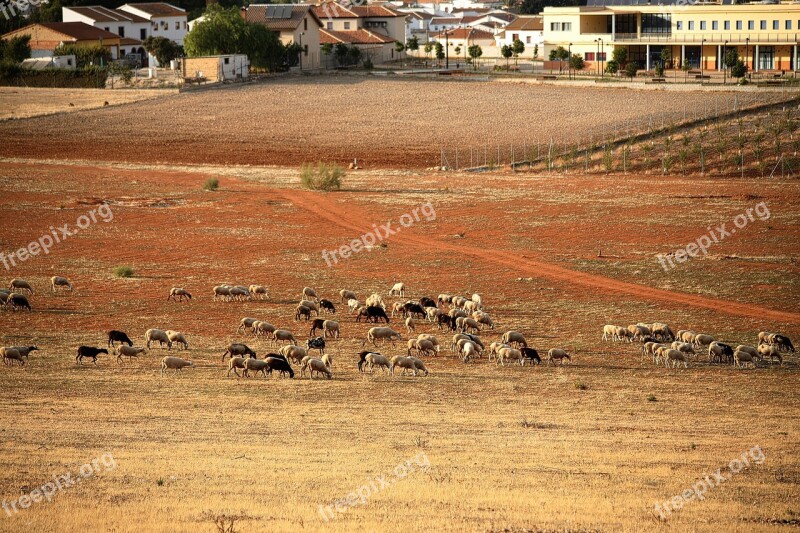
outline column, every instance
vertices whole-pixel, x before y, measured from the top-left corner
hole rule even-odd
[[[613,13],[611,16],[612,30],[611,32],[612,36],[612,40],[613,40],[616,33],[615,19],[615,15]]]
[[[758,71],[759,69],[759,45],[755,45],[754,48],[753,71]]]
[[[717,45],[717,62],[716,66],[718,71],[722,71],[723,69],[723,48],[721,45]]]
[[[792,55],[792,59],[791,70],[797,70],[797,56],[798,48],[796,44],[793,47]]]
[[[685,63],[685,45],[681,45],[680,65],[680,66],[682,69]]]
[[[646,46],[646,55],[645,70],[649,71],[650,69],[650,46],[648,43]]]

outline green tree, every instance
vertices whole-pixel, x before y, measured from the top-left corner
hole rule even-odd
[[[573,70],[582,71],[585,67],[585,63],[584,58],[577,54],[573,54],[570,60],[570,66]]]
[[[523,42],[519,39],[515,39],[512,45],[512,49],[515,60],[515,65],[518,65],[518,57],[525,52],[525,46]]]
[[[503,45],[501,48],[501,54],[507,61],[507,71],[509,67],[509,60],[512,56],[513,54],[513,50],[511,46],[509,45]]]
[[[431,43],[430,41],[425,44],[424,48],[425,56],[426,54],[426,59],[429,59],[430,54],[432,51],[434,46],[432,42]]]
[[[396,42],[395,45],[395,49],[398,53],[400,59],[402,60],[402,53],[405,51],[406,47],[402,42]]]
[[[300,55],[303,50],[299,43],[290,42],[284,46],[284,58],[283,63],[289,68],[297,66],[300,64]]]
[[[535,44],[533,50],[533,60],[538,59],[539,53],[539,48],[538,44]]]
[[[321,45],[321,51],[322,55],[326,57],[326,68],[329,66],[327,57],[328,58],[332,55],[333,51],[333,45],[330,43],[325,43]]]
[[[343,43],[337,43],[335,46],[334,53],[336,60],[338,66],[345,66],[348,61],[348,53],[349,49],[347,45]]]
[[[663,68],[672,68],[672,55],[670,47],[663,47],[661,50],[661,63]]]
[[[723,60],[724,65],[728,68],[733,68],[740,59],[737,48],[728,48],[725,53]]]
[[[550,61],[563,61],[569,59],[569,51],[562,46],[558,46],[558,47],[550,51],[549,58]]]
[[[454,54],[457,56],[459,56],[462,50],[460,45],[457,45],[454,49]]]
[[[625,72],[628,77],[632,79],[636,76],[638,69],[638,65],[633,61],[629,62],[628,62],[625,68]]]
[[[408,39],[406,45],[406,49],[412,52],[416,52],[419,48],[419,41],[417,37],[418,36],[412,36],[412,37]]]
[[[11,63],[17,64],[30,57],[31,53],[30,43],[30,35],[23,35],[4,40],[0,40],[0,60]]]
[[[619,70],[619,66],[618,62],[612,59],[606,62],[605,71],[605,72],[610,74],[615,75],[617,74]]]
[[[160,66],[165,67],[173,60],[179,57],[181,49],[175,42],[162,36],[150,36],[143,41],[143,45],[146,51],[155,57]]]
[[[739,58],[736,63],[731,67],[731,76],[737,78],[743,78],[746,74],[748,69],[744,62]]]
[[[619,68],[623,68],[626,66],[628,59],[628,52],[626,48],[614,48],[612,52],[612,60],[615,61]]]
[[[347,56],[349,61],[351,65],[357,65],[362,57],[362,50],[355,45],[351,45],[348,50]]]
[[[435,44],[435,56],[437,60],[437,66],[441,66],[440,65],[441,60],[445,58],[444,46],[439,42],[437,41]]]
[[[477,70],[478,59],[482,56],[483,52],[481,46],[476,44],[468,47],[468,53],[472,61],[474,70]]]

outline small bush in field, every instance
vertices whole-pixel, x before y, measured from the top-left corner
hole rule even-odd
[[[312,190],[320,190],[324,191],[339,190],[342,184],[342,180],[345,176],[344,170],[339,166],[320,162],[316,165],[303,165],[300,176],[303,187]]]

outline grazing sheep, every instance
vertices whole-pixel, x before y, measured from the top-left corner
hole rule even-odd
[[[571,361],[571,357],[567,354],[566,350],[553,348],[548,351],[548,362],[554,364],[557,360],[561,362],[561,365],[564,365],[564,359]]]
[[[775,335],[775,333],[768,332],[764,331],[762,331],[758,333],[758,344],[771,344],[768,341],[771,337]]]
[[[402,335],[394,330],[390,327],[374,327],[369,330],[366,338],[362,343],[362,347],[368,342],[370,342],[377,347],[376,340],[389,340],[394,346],[395,340],[402,340]]]
[[[186,289],[174,287],[170,289],[170,293],[167,300],[174,299],[181,301],[185,298],[191,301],[192,295]]]
[[[399,282],[394,284],[388,292],[389,296],[396,296],[405,297],[405,285],[401,282]]]
[[[451,303],[453,308],[462,308],[466,302],[467,301],[465,297],[459,296],[453,296]]]
[[[76,363],[82,364],[82,360],[84,357],[91,358],[94,364],[97,365],[97,358],[100,353],[108,354],[108,350],[104,348],[98,348],[86,346],[81,346],[77,348]]]
[[[724,343],[716,341],[712,341],[709,345],[708,351],[709,355],[709,361],[711,362],[715,361],[733,363],[734,350],[728,345]]]
[[[229,292],[231,299],[234,299],[242,301],[251,299],[251,295],[249,289],[243,286],[230,287]]]
[[[325,299],[321,299],[319,302],[320,308],[322,310],[324,310],[329,313],[334,314],[336,313],[336,309],[333,303],[329,300]]]
[[[371,322],[378,323],[379,320],[382,319],[388,324],[390,320],[385,311],[382,307],[378,306],[368,306],[360,309],[356,319],[357,322],[360,322],[361,318],[364,317],[366,321]]]
[[[50,278],[51,284],[51,292],[55,293],[57,287],[62,287],[69,291],[73,291],[73,286],[67,278],[58,276],[54,276]]]
[[[436,349],[433,343],[428,339],[416,339],[415,341],[417,354],[421,355],[432,356],[436,356]]]
[[[665,361],[665,366],[667,366],[671,363],[672,367],[674,368],[680,365],[681,361],[683,363],[685,368],[688,368],[688,360],[685,354],[678,350],[672,349],[666,349],[661,354]]]
[[[286,359],[274,356],[274,354],[270,354],[265,360],[270,369],[267,372],[271,375],[273,370],[279,371],[281,376],[288,372],[290,378],[294,378],[294,372]]]
[[[184,334],[180,332],[171,330],[167,330],[166,333],[170,341],[174,344],[182,345],[183,349],[188,349],[188,342]]]
[[[117,359],[118,363],[123,361],[122,356],[128,356],[129,360],[133,357],[137,357],[141,354],[145,354],[146,350],[144,347],[138,348],[121,344],[116,349]]]
[[[405,321],[405,325],[407,330],[407,332],[409,335],[413,332],[416,333],[415,322],[413,317],[409,316]]]
[[[671,343],[671,348],[682,352],[686,354],[697,355],[695,348],[693,344],[679,341],[675,341]]]
[[[255,333],[254,323],[258,321],[256,318],[246,317],[241,319],[239,325],[236,330],[236,333],[243,332],[241,333],[246,333],[248,329],[252,329]]]
[[[145,334],[146,347],[149,349],[150,347],[150,343],[153,342],[158,341],[161,348],[163,349],[163,344],[167,344],[168,350],[171,350],[172,342],[165,331],[158,329],[148,329]]]
[[[310,320],[312,310],[304,305],[297,305],[295,312],[295,320],[298,321],[304,316],[306,321]]]
[[[392,374],[392,368],[390,360],[386,357],[379,353],[373,352],[362,352],[363,354],[359,363],[359,370],[363,372],[363,365],[366,363],[372,373],[375,366],[377,366],[388,373]]]
[[[405,317],[405,302],[403,302],[397,301],[399,302],[394,302],[392,305],[392,309],[390,315],[393,319],[394,318],[396,314],[401,314]]]
[[[503,348],[510,347],[509,345],[498,341],[495,341],[490,344],[488,357],[490,362],[491,361],[495,360],[498,354],[499,350]]]
[[[20,353],[18,349],[11,347],[2,347],[0,350],[0,355],[2,355],[4,364],[9,366],[13,365],[14,360],[20,362],[20,366],[24,366],[25,362],[23,358],[24,356]]]
[[[299,306],[303,306],[315,312],[318,317],[319,314],[319,308],[318,304],[314,301],[306,300],[302,300],[299,302]]]
[[[448,315],[442,313],[437,316],[437,329],[441,330],[444,325],[445,327],[451,331],[456,331],[456,326],[455,321],[457,320]]]
[[[488,326],[490,330],[494,330],[494,324],[489,314],[484,312],[477,311],[473,316],[473,317],[477,323],[482,324]]]
[[[467,332],[467,330],[471,330],[474,333],[478,333],[480,330],[480,324],[474,318],[464,317],[461,327],[463,332]]]
[[[268,322],[261,321],[257,321],[253,323],[253,331],[256,336],[262,336],[260,335],[270,334],[270,336],[276,331],[276,327]]]
[[[505,366],[506,362],[518,361],[520,365],[523,365],[523,357],[521,351],[517,349],[509,347],[503,347],[498,352],[498,356],[497,361],[502,365],[500,366]],[[563,365],[563,358],[562,363]]]
[[[161,362],[161,375],[163,376],[166,370],[170,369],[174,370],[174,373],[182,372],[182,369],[186,367],[190,367],[194,366],[193,362],[178,357],[172,356],[165,356]]]
[[[779,334],[774,334],[771,339],[771,344],[777,345],[779,350],[788,352],[795,353],[795,349],[791,341],[787,336]]]
[[[760,355],[755,347],[748,345],[739,345],[735,348],[735,352],[738,351],[748,353],[754,357],[759,358],[760,358]]]
[[[632,343],[633,341],[633,333],[629,332],[627,328],[621,326],[617,326],[615,332],[618,340],[626,339]]]
[[[376,293],[372,293],[365,301],[365,305],[368,307],[373,306],[382,308],[384,311],[386,308],[386,306],[380,295]]]
[[[279,351],[279,353],[287,358],[287,361],[295,360],[296,362],[300,363],[304,357],[308,355],[307,349],[300,346],[290,345],[282,347]]]
[[[751,353],[743,351],[736,350],[733,355],[734,365],[743,368],[747,367],[747,363],[751,364],[754,369],[756,365],[755,364],[754,357]]]
[[[12,348],[17,350],[23,357],[28,358],[31,352],[41,350],[35,345],[30,345],[28,346],[13,346]]]
[[[355,292],[345,289],[340,289],[339,294],[341,299],[340,300],[342,303],[349,302],[349,300],[357,300],[357,296]]]
[[[480,306],[475,302],[471,301],[465,301],[463,307],[464,310],[470,313],[480,310]]]
[[[225,362],[224,361],[225,357],[228,356],[232,358],[235,356],[244,356],[246,355],[252,358],[256,358],[256,352],[246,345],[239,343],[231,343],[226,349],[226,351],[222,354],[221,361]]]
[[[452,341],[450,347],[450,352],[456,352],[458,345],[459,341],[466,339],[467,340],[472,341],[471,335],[461,333],[457,333],[452,337]]]
[[[616,333],[618,326],[612,325],[603,325],[603,331],[602,340],[606,341],[611,340],[611,341],[620,340]]]
[[[684,342],[689,343],[694,343],[695,339],[696,333],[686,330],[684,331],[679,332],[679,339]]]
[[[415,357],[410,357],[414,364],[415,369],[422,372],[424,376],[428,376],[429,372],[425,365],[423,361]]]
[[[306,348],[309,352],[312,349],[317,349],[321,355],[325,353],[324,350],[326,345],[324,337],[318,337],[312,338],[307,340],[306,344]]]
[[[0,289],[0,305],[5,306],[8,302],[12,293],[9,291],[5,289]]]
[[[414,376],[418,375],[417,374],[417,365],[415,361],[411,357],[401,356],[395,356],[390,359],[391,367],[391,373],[394,374],[395,372],[394,368],[399,367],[403,369],[403,370],[401,375],[405,375],[408,370],[411,370]]]
[[[527,348],[521,348],[520,351],[523,359],[521,363],[524,367],[524,361],[527,360],[529,361],[532,366],[534,363],[541,364],[541,358],[538,353],[537,349]]]
[[[358,310],[360,306],[360,302],[356,299],[349,299],[347,303],[348,303],[348,309],[350,314],[352,314]]]
[[[26,281],[22,279],[15,278],[10,281],[9,289],[14,290],[23,290],[27,291],[29,295],[33,295],[34,293],[32,286]]]
[[[229,361],[226,377],[229,377],[232,371],[237,377],[241,377],[237,370],[238,369],[245,369],[245,363],[248,358],[238,357],[231,357]]]
[[[420,305],[424,308],[436,308],[438,307],[436,303],[432,298],[426,296],[422,296],[418,301]]]
[[[340,327],[338,322],[331,320],[325,320],[323,324],[323,329],[326,337],[336,338],[340,338]]]
[[[13,293],[11,293],[8,298],[6,302],[6,306],[10,306],[12,310],[16,311],[18,309],[27,309],[28,311],[32,311],[31,305],[28,300],[24,295]]]
[[[774,359],[778,359],[779,365],[782,365],[782,356],[777,346],[764,344],[760,344],[757,349],[759,354],[765,359],[768,357],[771,363]]]
[[[437,300],[439,306],[444,306],[445,304],[449,304],[452,302],[453,296],[449,294],[439,294]]]
[[[243,364],[243,377],[250,377],[249,371],[254,371],[257,377],[259,372],[266,378],[270,368],[269,364],[264,360],[259,360],[255,358],[247,358]]]
[[[468,363],[470,360],[480,356],[476,345],[472,342],[463,338],[459,343],[459,351],[461,358],[464,363]]]
[[[438,354],[441,348],[438,339],[434,335],[423,333],[418,335],[418,340],[427,340],[431,342],[435,347],[435,351],[434,355]]]
[[[706,346],[710,344],[716,340],[713,336],[704,334],[698,334],[694,336],[693,341],[696,347]]]
[[[437,307],[425,307],[426,317],[429,322],[435,322],[439,316],[443,315],[443,311]]]
[[[516,345],[516,347],[528,347],[527,343],[523,334],[515,331],[507,331],[502,335],[501,339],[503,343],[510,345]]]
[[[329,354],[323,354],[321,358],[320,359],[325,363],[328,368],[332,368],[332,363],[333,357],[332,355],[328,353]]]
[[[467,318],[468,314],[465,310],[457,308],[452,308],[448,313],[448,315],[454,319],[463,318]]]
[[[231,286],[227,285],[218,285],[213,288],[213,300],[223,299],[225,300],[230,299],[231,295]]]
[[[315,301],[319,301],[317,294],[313,288],[308,287],[304,287],[301,295],[303,299]]]
[[[317,330],[324,330],[325,319],[317,318],[312,320],[309,337],[312,337],[316,335]]]
[[[676,338],[675,335],[669,327],[668,325],[661,323],[653,323],[651,329],[653,336],[660,340],[670,342]]]
[[[475,293],[471,295],[471,301],[478,305],[480,307],[482,307],[482,298],[479,294]]]
[[[635,325],[629,325],[627,329],[630,334],[633,340],[641,339],[651,335],[650,329],[646,325],[637,324]]]
[[[118,330],[111,330],[107,332],[108,340],[107,345],[113,347],[115,346],[114,342],[119,342],[123,344],[127,344],[129,346],[133,346],[133,343],[126,333]]]
[[[250,285],[248,288],[249,292],[253,295],[254,298],[261,300],[269,298],[269,294],[267,288],[261,285]]]
[[[277,343],[280,341],[287,341],[296,346],[297,341],[291,332],[287,330],[277,329],[272,333],[272,339],[273,343]]]
[[[321,359],[314,358],[310,358],[306,363],[306,367],[310,370],[310,379],[314,379],[314,373],[323,374],[329,379],[333,378],[330,369]]]

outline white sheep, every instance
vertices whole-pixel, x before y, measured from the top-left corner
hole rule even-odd
[[[174,299],[172,300],[182,301],[185,299],[192,300],[192,295],[186,289],[177,287],[172,287],[167,300]]]
[[[314,301],[318,301],[319,299],[314,289],[310,287],[304,287],[301,295],[303,299],[305,299]]]
[[[177,357],[171,356],[167,356],[162,359],[161,366],[161,375],[164,375],[165,370],[170,369],[174,370],[175,373],[182,372],[183,367],[190,367],[194,366],[193,362]]]
[[[253,295],[253,297],[261,300],[269,298],[269,294],[268,290],[265,286],[252,284],[248,288],[249,292]]]
[[[765,344],[759,344],[757,350],[759,355],[765,359],[769,357],[771,363],[773,359],[777,359],[779,361],[779,365],[782,365],[782,356],[777,346]]]
[[[24,366],[25,362],[22,355],[17,348],[11,347],[0,347],[0,355],[2,356],[4,364],[12,365],[14,361],[18,361],[20,364],[20,366]]]
[[[561,349],[553,348],[548,351],[548,362],[554,364],[555,364],[555,361],[560,361],[563,367],[565,359],[571,361],[571,358],[565,350]]]
[[[679,332],[679,337],[681,341],[688,343],[694,343],[696,333],[693,332],[688,330],[684,330]]]
[[[167,343],[168,350],[171,350],[172,343],[169,338],[166,332],[162,330],[158,329],[148,329],[145,334],[146,346],[149,350],[151,342],[159,342],[160,347],[163,349],[163,345]]]
[[[398,314],[402,315],[404,312],[406,302],[399,301],[392,303],[392,309],[390,315],[393,318]]]
[[[265,378],[267,377],[267,373],[270,368],[269,363],[265,360],[260,360],[251,357],[244,361],[244,365],[243,374],[245,377],[249,377],[249,371],[255,371],[256,377],[260,371]]]
[[[410,357],[414,364],[415,369],[424,373],[423,376],[428,376],[429,372],[425,365],[423,361],[415,357]]]
[[[427,307],[423,309],[425,309],[426,317],[429,322],[435,322],[440,315],[444,314],[442,310],[438,308],[434,307]]]
[[[377,347],[376,340],[388,340],[394,345],[396,340],[402,340],[402,335],[394,330],[390,327],[374,327],[369,330],[366,338],[362,343],[362,347],[368,342],[370,342]]]
[[[755,366],[754,356],[750,353],[744,351],[736,350],[733,357],[734,359],[734,366],[738,366],[744,368],[747,366],[747,362],[751,364],[754,369]]]
[[[425,333],[418,334],[418,339],[423,340],[428,340],[434,345],[435,349],[435,354],[439,353],[441,348],[438,339],[434,335]]]
[[[51,284],[51,290],[54,294],[57,287],[65,287],[69,291],[73,291],[73,286],[67,278],[58,276],[54,276],[50,278]]]
[[[465,318],[469,315],[468,314],[465,310],[457,308],[453,308],[449,310],[448,315],[453,318],[456,319],[461,318]]]
[[[465,297],[459,296],[453,296],[451,303],[453,308],[462,308],[466,302],[467,301]]]
[[[328,379],[332,379],[332,374],[330,368],[320,359],[316,358],[312,358],[307,361],[307,366],[310,371],[310,378],[313,379],[314,377],[314,373],[320,374],[324,374]]]
[[[685,354],[678,350],[669,348],[662,351],[660,355],[664,358],[665,364],[667,367],[671,363],[673,368],[679,366],[681,362],[683,363],[685,368],[688,368],[688,360]]]
[[[442,306],[445,304],[450,304],[452,303],[453,295],[452,295],[444,293],[438,295],[437,301],[440,306]]]
[[[391,374],[393,370],[389,359],[381,354],[372,352],[366,355],[365,360],[369,367],[371,373],[373,372],[373,368],[377,366]]]
[[[146,348],[143,347],[139,348],[122,344],[116,347],[117,361],[121,362],[123,361],[122,357],[126,355],[129,359],[129,362],[132,357],[137,357],[141,354],[146,354]]]
[[[678,341],[673,341],[670,347],[688,355],[691,354],[696,356],[697,355],[694,344]]]
[[[255,331],[254,325],[258,320],[255,318],[250,317],[246,317],[241,319],[239,325],[236,330],[236,333],[243,332],[241,333],[246,333],[248,329]]]
[[[405,321],[405,325],[407,330],[407,332],[409,335],[413,332],[416,333],[415,322],[412,316],[408,316]]]
[[[303,306],[308,308],[311,310],[315,311],[317,316],[319,315],[319,307],[317,303],[313,301],[307,300],[302,300],[299,302],[299,306]]]
[[[411,357],[401,356],[398,355],[391,358],[391,373],[394,374],[395,373],[394,368],[399,367],[403,369],[401,376],[402,375],[406,375],[407,370],[411,370],[414,376],[418,375],[417,374],[417,367],[415,361]]]
[[[480,309],[480,307],[476,302],[472,301],[466,301],[465,303],[464,301],[463,309],[468,312],[472,313]]]
[[[754,347],[750,345],[737,345],[734,351],[739,351],[751,354],[754,357],[759,358],[760,356],[757,349]]]
[[[380,307],[385,310],[386,306],[381,296],[377,293],[373,293],[366,299],[365,304],[367,306],[375,306]]]
[[[501,365],[505,366],[506,362],[518,361],[520,365],[523,365],[523,357],[521,351],[517,349],[508,347],[503,347],[498,352],[498,360]],[[562,359],[562,365],[563,363],[563,357]]]
[[[519,347],[528,347],[527,343],[523,334],[515,331],[507,331],[502,335],[501,339],[503,343],[511,345],[515,344]]]
[[[480,326],[478,322],[474,319],[469,317],[463,317],[463,320],[461,324],[460,328],[462,332],[466,332],[469,330],[477,334],[480,330]],[[457,321],[462,320],[460,317]]]
[[[351,314],[352,314],[358,310],[361,306],[360,302],[356,299],[349,299],[347,303],[348,303],[348,309],[350,313]]]
[[[237,370],[238,369],[245,369],[245,363],[248,358],[240,357],[231,357],[229,361],[226,377],[229,377],[231,372],[235,373],[237,377],[241,377]]]
[[[346,302],[352,299],[357,300],[357,296],[355,292],[346,289],[342,289],[338,292],[341,298],[340,302]]]
[[[389,296],[396,296],[405,297],[405,285],[401,282],[399,282],[394,284],[388,292]]]
[[[325,337],[338,338],[340,337],[340,326],[338,322],[331,320],[325,320],[323,323],[323,328]]]
[[[462,339],[459,343],[459,351],[461,358],[464,363],[468,363],[472,359],[478,356],[478,352],[477,347],[474,343],[468,340]]]
[[[178,345],[182,345],[184,350],[189,348],[188,342],[184,334],[180,332],[171,330],[167,330],[166,333],[171,343]]]
[[[617,326],[613,325],[603,325],[603,331],[602,340],[606,341],[611,340],[611,341],[618,340],[618,338],[616,334]]]
[[[253,323],[253,330],[255,336],[267,336],[271,337],[274,332],[277,328],[273,325],[267,322],[263,321],[257,321]]]
[[[276,329],[272,334],[272,339],[273,343],[277,343],[280,341],[288,341],[292,344],[297,344],[297,340],[296,340],[291,332],[287,330],[280,329]]]
[[[509,345],[498,341],[490,343],[489,351],[488,355],[489,361],[495,360],[498,354],[499,350],[503,348],[510,347]]]
[[[293,360],[299,363],[308,355],[306,348],[300,346],[292,345],[283,346],[279,351],[280,354],[285,356],[289,360]]]
[[[478,305],[480,307],[482,307],[482,298],[479,294],[475,293],[471,295],[471,301]]]
[[[713,336],[705,334],[698,334],[694,336],[693,341],[696,347],[706,346],[710,344],[716,340]]]
[[[223,299],[225,300],[230,299],[231,295],[231,286],[227,285],[218,285],[213,288],[213,300]]]
[[[481,311],[476,311],[472,317],[477,323],[482,324],[488,326],[490,330],[494,330],[494,324],[489,314]]]

